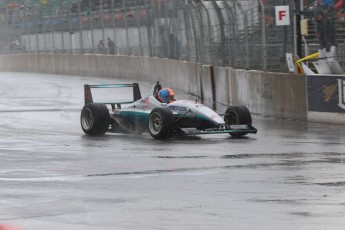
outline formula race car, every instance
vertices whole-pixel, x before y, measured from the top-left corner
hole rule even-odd
[[[150,94],[142,98],[138,83],[128,84],[120,84],[84,85],[85,104],[82,110],[80,119],[82,129],[86,135],[103,135],[107,132],[115,133],[140,134],[148,131],[153,138],[158,139],[167,139],[174,135],[187,135],[227,133],[234,137],[241,137],[249,133],[257,133],[257,129],[252,126],[252,119],[249,110],[244,106],[230,106],[226,109],[225,114],[218,114],[211,109],[197,101],[183,100],[175,100],[169,104],[160,102],[158,98],[158,92],[162,87],[158,82],[153,86]],[[91,91],[92,88],[119,88],[128,87],[133,88],[133,100],[127,101],[103,102],[94,103]],[[224,116],[223,120],[220,116]]]

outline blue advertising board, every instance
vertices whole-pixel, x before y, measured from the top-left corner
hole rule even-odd
[[[345,75],[309,75],[307,78],[307,83],[308,105],[308,111],[338,113],[345,113]]]

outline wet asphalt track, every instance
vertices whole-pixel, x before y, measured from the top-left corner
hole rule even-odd
[[[0,125],[0,222],[15,224],[23,230],[111,230],[133,229],[137,230],[170,229],[196,230],[209,229],[244,229],[282,230],[301,229],[306,230],[345,229],[345,126],[314,124],[292,121],[283,121],[254,116],[253,124],[260,132],[242,139],[233,139],[227,134],[172,139],[167,141],[153,140],[150,135],[132,136],[110,134],[103,137],[88,137],[83,134],[79,122],[80,111],[83,105],[83,83],[116,83],[125,81],[98,78],[20,73],[0,73]],[[143,83],[142,94],[148,93],[152,83]]]

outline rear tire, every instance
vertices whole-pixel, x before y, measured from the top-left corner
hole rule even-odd
[[[173,114],[169,109],[165,108],[156,108],[152,110],[150,114],[149,119],[148,129],[151,136],[156,139],[165,139],[169,138],[173,135],[175,124],[175,120]]]
[[[247,107],[243,106],[229,106],[226,111],[225,113],[224,120],[227,125],[232,125],[247,124],[251,125],[252,123],[251,113],[250,112]],[[247,133],[229,133],[231,136],[236,137],[241,137],[247,135]]]
[[[86,135],[103,135],[107,132],[109,128],[110,120],[109,110],[105,104],[90,103],[85,105],[82,110],[80,120],[82,129]]]

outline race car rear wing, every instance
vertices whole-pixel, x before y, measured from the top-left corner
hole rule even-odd
[[[111,104],[113,107],[115,104],[119,105],[124,104],[128,104],[138,100],[141,99],[141,94],[140,89],[138,83],[134,83],[130,84],[105,84],[93,85],[85,84],[84,87],[84,94],[85,104],[94,103],[91,91],[91,88],[119,88],[132,87],[133,89],[133,101],[112,102],[102,102],[100,103],[107,104]]]

